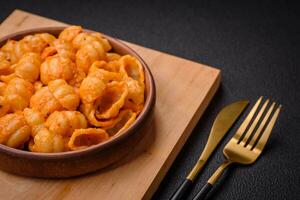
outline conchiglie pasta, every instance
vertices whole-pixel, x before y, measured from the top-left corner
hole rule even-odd
[[[96,114],[96,109],[93,103],[82,103],[80,107],[80,111],[85,115],[88,120],[88,122],[94,126],[99,127],[106,127],[112,125],[114,123],[114,119],[97,119]]]
[[[0,118],[0,144],[2,144],[15,148],[22,148],[24,144],[24,143],[28,141],[30,137],[30,128],[27,124],[23,115],[22,112],[15,112],[17,113],[8,114]]]
[[[77,150],[86,148],[100,143],[105,141],[109,139],[109,135],[105,132],[105,130],[97,128],[89,128],[87,129],[76,129],[73,133],[68,143],[68,147],[72,150]]]
[[[33,108],[39,111],[45,116],[47,116],[55,111],[63,110],[63,106],[60,103],[53,95],[50,91],[48,87],[43,87],[37,91],[36,92],[31,98],[30,101],[30,108]]]
[[[53,35],[49,33],[40,33],[28,35],[18,40],[8,40],[0,49],[0,143],[15,148],[43,153],[51,153],[82,149],[99,144],[121,133],[132,125],[144,107],[144,98],[145,89],[144,70],[138,59],[130,55],[122,55],[114,51],[109,41],[101,33],[85,31],[81,26],[69,26],[58,35]]]
[[[132,123],[133,124],[136,118],[136,112],[135,114],[132,110],[126,109],[127,110],[122,110],[115,120],[113,124],[109,126],[104,128],[109,135],[112,136],[118,134],[129,127]]]
[[[64,40],[70,42],[72,42],[75,37],[81,32],[82,32],[82,27],[80,26],[71,26],[69,27],[68,27],[61,32],[59,36],[59,39]]]
[[[2,46],[1,51],[7,54],[7,56],[11,64],[13,64],[19,61],[19,60],[24,54],[28,52],[27,48],[24,47],[24,44],[21,43],[17,41],[13,40],[8,40],[5,45]]]
[[[72,60],[75,60],[75,56],[76,52],[71,43],[67,41],[63,40],[62,40],[56,39],[58,40],[53,41],[53,45],[49,47],[45,48],[42,54],[42,58],[44,59],[50,56],[57,54],[61,57],[68,58]]]
[[[33,95],[34,89],[33,85],[29,82],[23,79],[19,78],[14,78],[8,83],[4,92],[4,97],[7,104],[10,108],[10,110],[15,111],[21,111],[25,108],[29,106],[29,102],[32,95]]]
[[[120,60],[121,65],[120,68],[120,72],[126,76],[131,78],[143,84],[144,84],[144,75],[143,68],[140,62],[134,57],[130,55],[125,55],[127,56],[123,56]]]
[[[76,66],[74,62],[70,59],[69,58],[61,57],[58,55],[54,55],[56,56],[49,57],[41,64],[40,71],[40,79],[42,83],[47,85],[50,81],[58,79],[63,79],[67,81],[69,81],[73,79],[76,71]]]
[[[122,81],[123,77],[124,77],[123,74],[117,72],[117,70],[114,65],[108,63],[104,61],[95,61],[89,70],[88,76],[91,76],[96,77],[100,79],[106,83],[108,83],[112,81]]]
[[[80,87],[82,82],[86,76],[86,73],[81,69],[79,69],[77,68],[72,79],[69,82],[69,84],[77,88],[79,88]]]
[[[100,98],[96,100],[95,105],[96,111],[96,115],[98,119],[107,119],[115,117],[118,115],[119,111],[123,106],[127,97],[128,93],[128,88],[125,82],[113,82],[109,84],[108,84]]]
[[[43,114],[39,111],[35,109],[25,108],[23,112],[25,119],[27,123],[30,127],[31,131],[31,136],[34,137],[41,129],[45,127],[44,125],[45,121],[45,118]]]
[[[14,70],[14,73],[6,76],[1,76],[1,80],[5,82],[8,82],[15,77],[18,77],[26,80],[33,83],[38,79],[39,75],[40,67],[41,63],[41,59],[38,53],[25,53],[21,58],[16,64],[12,66]]]
[[[50,115],[47,120],[45,124],[46,127],[51,131],[57,134],[59,134],[65,137],[70,137],[75,129],[81,129],[87,128],[87,122],[84,115],[77,111],[56,111]]]
[[[78,68],[83,70],[86,73],[88,73],[90,67],[94,61],[100,60],[104,60],[105,58],[105,52],[101,44],[96,42],[92,42],[94,43],[87,43],[80,47],[76,54],[76,64]]]
[[[112,48],[110,44],[107,39],[103,38],[101,34],[93,32],[94,33],[81,33],[76,36],[72,41],[74,48],[78,49],[86,44],[91,43],[97,43],[98,45],[100,44],[103,48],[104,51],[107,52]]]
[[[40,34],[36,34],[34,35],[40,38],[46,43],[47,43],[47,46],[49,46],[53,45],[53,43],[56,39],[56,37],[51,34],[47,33],[38,33]]]
[[[1,82],[0,83],[0,117],[1,117],[8,113],[9,111],[9,105],[6,103],[4,95],[5,90],[7,85],[5,83]]]
[[[9,60],[9,54],[6,52],[0,51],[0,75],[8,75],[14,72],[14,70],[12,66],[10,61]]]
[[[79,91],[80,96],[83,103],[93,103],[96,99],[100,97],[103,92],[105,88],[105,86],[104,82],[100,79],[95,77],[89,76],[82,81],[82,82],[80,86]]]
[[[68,85],[66,81],[62,79],[59,79],[49,82],[48,86],[50,91],[53,95],[65,109],[70,110],[76,110],[77,106],[78,107],[80,99],[79,100],[79,95],[77,94],[75,90],[72,86]]]
[[[42,128],[35,136],[30,146],[30,150],[34,152],[50,153],[54,153],[66,151],[67,150],[66,147],[64,138],[60,135],[48,130],[47,128]]]

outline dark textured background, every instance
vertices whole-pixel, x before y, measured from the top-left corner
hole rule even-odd
[[[246,3],[222,1],[191,1],[176,3],[169,1],[131,1],[87,1],[77,1],[61,0],[59,1],[0,1],[0,21],[4,20],[14,9],[18,8],[58,20],[73,24],[79,24],[87,28],[96,30],[125,40],[192,60],[220,68],[222,72],[222,85],[208,108],[155,194],[154,199],[167,199],[192,167],[205,144],[214,118],[219,110],[225,105],[241,98],[245,98],[254,102],[258,96],[263,95],[270,97],[283,104],[283,110],[262,158],[254,165],[247,167],[233,167],[223,179],[223,183],[218,185],[215,195],[211,196],[212,199],[237,199],[244,200],[249,199],[262,200],[269,199],[276,200],[291,199],[295,200],[300,199],[300,117],[299,113],[300,87],[299,74],[300,55],[299,6],[286,2],[263,1],[259,3]],[[190,196],[194,196],[223,159],[222,148],[231,137],[233,130],[217,150],[200,176]]]

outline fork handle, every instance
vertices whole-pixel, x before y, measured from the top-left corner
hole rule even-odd
[[[213,186],[215,183],[220,177],[227,167],[231,165],[233,162],[227,160],[223,162],[210,178],[207,182],[197,194],[193,199],[194,200],[204,200],[209,192],[210,192],[213,187]]]

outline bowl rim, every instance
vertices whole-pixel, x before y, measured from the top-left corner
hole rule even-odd
[[[140,55],[119,39],[113,37],[100,32],[110,42],[115,43],[119,45],[126,50],[127,53],[136,57],[141,63],[144,69],[144,75],[148,77],[149,83],[149,92],[146,98],[143,110],[141,112],[138,116],[135,122],[128,128],[114,137],[102,143],[95,145],[82,149],[74,151],[61,152],[53,153],[47,153],[33,152],[17,149],[0,144],[0,153],[4,153],[9,154],[12,156],[32,159],[41,160],[72,159],[86,155],[92,153],[90,152],[102,151],[110,147],[118,144],[132,135],[141,127],[143,123],[154,107],[156,99],[156,88],[153,76],[146,62],[142,59]],[[0,38],[0,44],[5,42],[10,39],[27,34],[41,33],[55,31],[61,31],[70,26],[52,26],[50,27],[32,28],[12,33],[4,36]],[[98,32],[88,29],[83,29],[83,32]]]

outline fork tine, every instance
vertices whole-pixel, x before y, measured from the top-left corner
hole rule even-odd
[[[237,133],[233,136],[237,141],[238,143],[240,140],[242,135],[245,131],[247,127],[254,115],[258,107],[261,102],[263,97],[261,96],[256,102],[255,104],[248,115],[247,116],[246,118],[240,126],[236,132]]]
[[[255,119],[252,123],[250,127],[240,143],[242,146],[246,146],[246,144],[248,140],[252,134],[254,130],[258,123],[258,122],[262,116],[262,115],[264,112],[269,102],[269,99],[267,99],[260,110]]]
[[[258,142],[257,141],[257,145],[256,145],[253,150],[255,151],[259,151],[261,152],[265,146],[266,143],[271,133],[275,123],[277,119],[281,109],[281,104],[276,110],[268,125],[267,126]]]
[[[262,130],[265,126],[275,106],[275,102],[274,101],[268,110],[267,113],[264,118],[260,125],[259,126],[259,127],[251,139],[251,140],[247,146],[248,149],[251,149],[255,143],[260,134]]]

